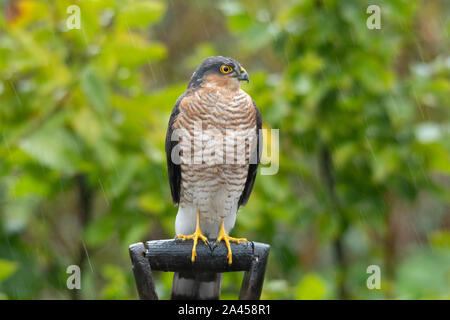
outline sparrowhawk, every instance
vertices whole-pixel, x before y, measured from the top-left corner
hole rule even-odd
[[[175,224],[177,238],[194,240],[191,258],[195,262],[197,244],[199,239],[207,244],[208,240],[215,239],[217,243],[224,241],[228,249],[228,263],[232,264],[232,254],[229,242],[248,242],[243,238],[233,238],[228,235],[234,225],[239,207],[246,204],[252,191],[259,162],[261,143],[260,131],[262,124],[262,118],[252,98],[240,88],[240,80],[250,81],[246,71],[235,59],[219,56],[213,56],[205,59],[195,71],[190,79],[187,90],[177,100],[170,117],[165,144],[171,193],[174,204],[179,206]]]

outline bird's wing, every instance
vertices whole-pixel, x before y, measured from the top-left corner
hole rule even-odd
[[[181,177],[181,169],[179,164],[175,164],[172,160],[171,156],[173,148],[177,145],[178,141],[172,141],[171,139],[173,131],[173,125],[176,118],[180,111],[179,106],[186,94],[182,94],[177,100],[175,105],[173,109],[169,120],[165,143],[165,148],[169,179],[172,198],[174,204],[177,205],[180,199]]]
[[[256,150],[257,154],[257,164],[249,164],[248,174],[244,189],[241,195],[238,203],[238,207],[245,206],[249,198],[253,188],[257,172],[257,169],[259,164],[262,151],[262,140],[263,138],[261,133],[260,135],[260,130],[262,127],[262,118],[260,113],[253,99],[252,102],[256,112],[256,124],[257,148]]]

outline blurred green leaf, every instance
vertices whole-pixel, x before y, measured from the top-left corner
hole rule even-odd
[[[108,241],[113,234],[117,231],[117,221],[113,216],[108,216],[96,220],[90,223],[85,230],[84,235],[85,240],[88,245],[93,247],[101,245]]]
[[[16,262],[12,261],[4,260],[5,259],[0,259],[0,282],[1,282],[8,278],[12,275],[14,274],[18,267],[18,265]]]
[[[443,248],[439,249],[430,250],[424,249],[415,251],[411,251],[409,255],[404,259],[396,271],[398,279],[395,285],[395,293],[401,299],[449,299],[450,280],[449,276],[450,254],[450,250]]]
[[[450,232],[448,231],[443,230],[441,231],[436,231],[430,234],[429,240],[431,245],[434,247],[439,248],[445,248],[450,249]]]
[[[152,24],[160,19],[165,10],[165,4],[163,1],[153,0],[143,0],[141,1],[134,1],[126,5],[121,11],[118,18],[118,26],[124,28],[141,27],[145,27]]]
[[[101,294],[104,299],[112,299],[116,300],[121,299],[126,299],[130,296],[126,295],[128,290],[126,277],[123,271],[117,267],[112,265],[107,265],[103,268],[102,273],[103,277],[107,280],[107,285],[103,289]]]
[[[63,128],[49,126],[40,130],[30,137],[22,141],[20,145],[22,150],[38,161],[42,164],[54,169],[60,170],[64,173],[70,174],[75,172],[81,161],[81,147],[73,135],[69,133],[69,131]]]
[[[315,300],[324,299],[326,292],[326,286],[324,282],[319,275],[312,273],[303,276],[302,279],[297,286],[295,298],[301,300]]]
[[[104,115],[108,107],[109,103],[109,90],[107,85],[104,81],[93,68],[89,67],[82,71],[81,82],[81,87],[87,99],[93,108],[100,114]]]

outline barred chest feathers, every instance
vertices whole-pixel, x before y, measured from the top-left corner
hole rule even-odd
[[[180,110],[173,127],[180,132],[179,143],[181,151],[180,155],[181,183],[179,209],[176,220],[175,227],[177,233],[188,234],[195,232],[196,212],[200,212],[200,227],[207,238],[217,238],[221,221],[223,217],[225,229],[229,232],[234,226],[239,198],[244,189],[247,177],[249,165],[257,145],[256,113],[252,100],[248,94],[239,88],[235,90],[223,90],[217,87],[211,88],[205,87],[196,90],[184,98],[180,106]]]

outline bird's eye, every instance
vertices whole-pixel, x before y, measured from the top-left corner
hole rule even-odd
[[[227,74],[231,72],[232,72],[233,69],[229,66],[227,65],[223,65],[220,67],[220,71],[224,74]]]

